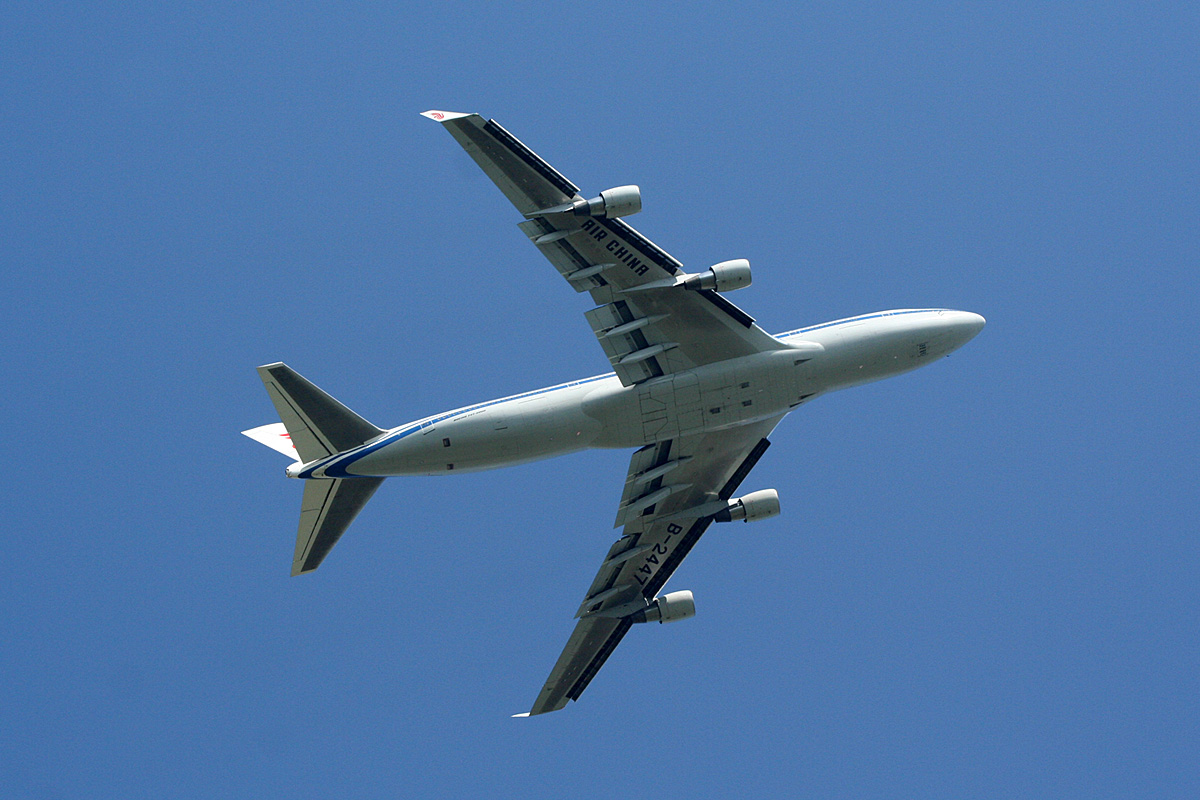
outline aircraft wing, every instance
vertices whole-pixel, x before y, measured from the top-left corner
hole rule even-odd
[[[626,386],[704,364],[787,347],[757,326],[752,318],[715,291],[668,288],[684,274],[681,263],[619,218],[576,216],[570,205],[585,199],[577,187],[496,122],[477,115],[430,110],[422,115],[442,123],[527,220],[518,226],[577,292],[588,291],[598,306],[585,314],[618,377]]]
[[[678,567],[769,446],[768,436],[783,416],[739,427],[692,436],[683,436],[643,447],[633,454],[618,515],[624,526],[623,535],[612,545],[575,617],[580,619],[529,713],[535,715],[562,709],[570,699],[576,701],[633,624],[630,615],[647,607]]]

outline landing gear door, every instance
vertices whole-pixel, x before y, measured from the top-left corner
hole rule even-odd
[[[673,390],[677,414],[678,430],[681,436],[699,432],[703,429],[703,417],[702,398],[697,377],[692,372],[682,372],[676,374],[673,380]]]

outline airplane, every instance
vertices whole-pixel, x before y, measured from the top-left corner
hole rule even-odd
[[[590,198],[498,123],[475,114],[427,110],[422,115],[444,126],[525,218],[518,226],[576,292],[587,292],[596,306],[584,313],[613,372],[440,413],[385,430],[365,420],[281,362],[257,368],[281,420],[243,433],[293,459],[285,475],[305,481],[292,576],[314,571],[387,476],[453,474],[511,466],[591,448],[634,448],[613,525],[623,531],[607,552],[575,615],[575,629],[530,710],[516,717],[557,711],[579,698],[634,623],[680,621],[696,614],[691,591],[660,592],[712,522],[759,521],[781,513],[774,488],[734,495],[769,446],[768,436],[788,413],[824,394],[914,370],[958,349],[980,332],[986,320],[976,313],[940,308],[890,310],[812,325],[771,336],[724,294],[751,285],[750,263],[743,259],[724,261],[694,274],[622,219],[642,209],[638,186],[617,186]]]

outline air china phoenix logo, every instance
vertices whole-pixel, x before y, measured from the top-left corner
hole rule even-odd
[[[434,111],[430,115],[432,118],[438,121],[441,121],[445,119],[445,115],[443,113]]]

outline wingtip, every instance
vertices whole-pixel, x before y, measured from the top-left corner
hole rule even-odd
[[[470,116],[470,113],[454,112],[435,110],[429,110],[421,113],[422,116],[442,123]]]
[[[512,718],[526,718],[530,716],[530,712],[525,712],[511,715]]]

